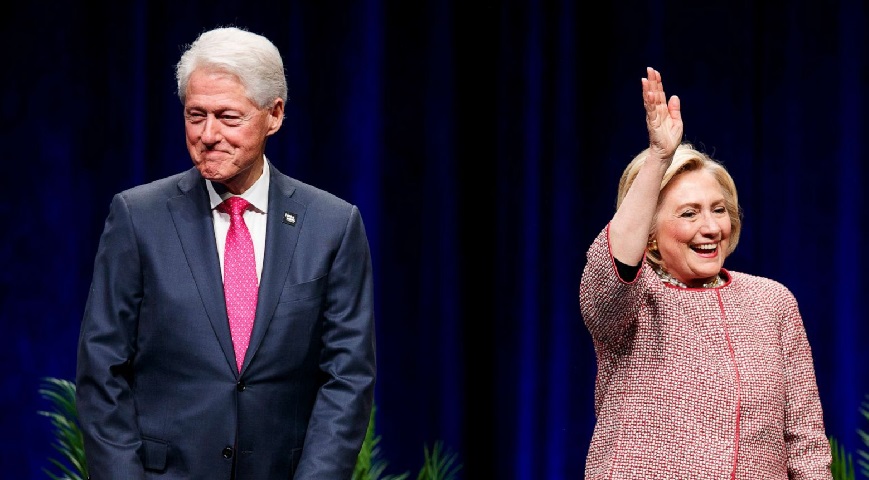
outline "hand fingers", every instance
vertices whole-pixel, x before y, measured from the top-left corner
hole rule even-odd
[[[644,103],[646,110],[650,113],[660,106],[666,106],[667,102],[663,89],[660,72],[651,67],[647,67],[647,77],[641,79],[643,89]]]
[[[655,108],[653,101],[653,95],[650,91],[649,82],[647,78],[641,78],[643,98],[643,103],[647,113],[651,113]]]
[[[651,91],[654,91],[660,88],[660,84],[661,78],[660,73],[651,67],[647,67],[647,78],[649,82]]]
[[[668,108],[670,115],[673,119],[680,120],[681,118],[681,105],[679,97],[676,95],[672,95],[668,103]]]

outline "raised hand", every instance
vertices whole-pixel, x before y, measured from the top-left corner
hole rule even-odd
[[[670,160],[682,139],[683,131],[683,124],[681,116],[681,109],[679,97],[673,94],[668,101],[664,91],[660,73],[651,67],[647,67],[647,78],[642,78],[643,97],[646,114],[646,120],[649,136],[651,153],[662,160]]]

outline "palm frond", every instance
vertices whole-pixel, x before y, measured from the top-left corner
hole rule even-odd
[[[47,459],[56,471],[43,468],[44,473],[52,480],[83,480],[88,478],[88,470],[84,450],[84,444],[75,403],[76,385],[70,381],[52,377],[44,377],[38,393],[51,404],[51,410],[40,410],[36,413],[48,418],[52,426],[54,435],[53,449],[59,454],[59,458],[53,457]],[[407,480],[410,474],[384,475],[388,462],[381,458],[380,442],[381,438],[375,431],[376,404],[371,412],[365,438],[361,447],[351,480]],[[443,442],[436,442],[431,451],[424,445],[424,464],[416,480],[453,480],[461,467],[454,452],[444,452]]]
[[[383,476],[387,466],[389,463],[382,459],[379,444],[381,437],[375,433],[375,423],[376,405],[373,405],[364,441],[357,458],[357,462],[353,473],[352,480],[404,480],[408,477],[407,473],[399,475],[393,475]]]
[[[851,454],[847,452],[844,446],[840,444],[834,437],[830,436],[829,441],[832,455],[831,470],[833,480],[856,480],[854,465]]]
[[[45,377],[38,393],[51,403],[51,410],[41,410],[36,413],[50,419],[54,434],[54,441],[52,446],[59,454],[61,459],[49,458],[49,462],[62,473],[58,474],[43,467],[44,472],[53,480],[82,480],[88,477],[82,437],[75,404],[75,384],[71,381],[50,377]]]
[[[457,455],[453,452],[445,452],[443,442],[439,441],[434,443],[430,452],[427,446],[424,446],[424,462],[416,480],[452,480],[456,478],[458,472],[461,468],[461,465],[457,463]]]
[[[863,443],[863,448],[857,448],[857,454],[858,458],[857,463],[860,468],[860,472],[863,477],[869,479],[869,433],[863,429],[858,429],[857,432]],[[864,399],[859,408],[859,411],[865,421],[869,424],[869,394],[867,394]]]

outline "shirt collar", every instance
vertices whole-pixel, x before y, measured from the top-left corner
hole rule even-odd
[[[239,195],[250,203],[255,210],[263,213],[267,213],[268,203],[268,194],[270,182],[270,168],[268,159],[264,157],[263,168],[262,174],[254,183],[251,187],[246,190],[243,194]],[[233,196],[230,192],[226,192],[222,195],[218,194],[215,190],[211,180],[206,180],[206,184],[209,196],[210,204],[212,210],[214,209],[227,198]]]

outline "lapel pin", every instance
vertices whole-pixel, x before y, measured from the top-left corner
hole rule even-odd
[[[289,212],[284,212],[283,218],[283,222],[292,226],[295,226],[296,222],[296,214]]]

